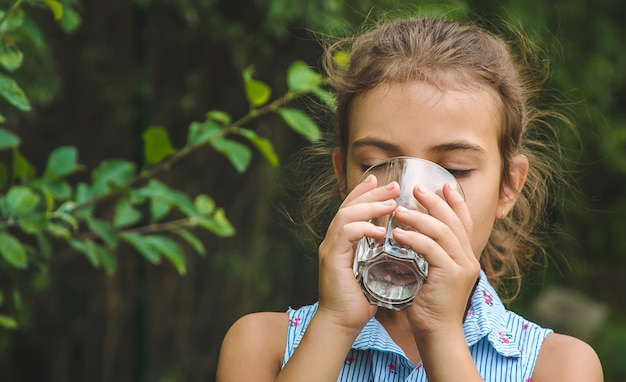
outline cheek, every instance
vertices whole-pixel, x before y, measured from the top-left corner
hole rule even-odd
[[[466,196],[466,201],[472,218],[473,226],[473,230],[470,236],[473,251],[477,258],[479,257],[487,243],[495,221],[499,196],[499,189],[492,189],[486,188],[482,182],[473,182],[476,184],[468,184],[463,188]]]
[[[346,169],[345,179],[346,179],[347,192],[349,193],[354,187],[360,183],[363,175],[363,171],[361,170],[359,166],[349,164]]]

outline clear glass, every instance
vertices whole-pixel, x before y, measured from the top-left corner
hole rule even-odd
[[[354,264],[354,273],[370,303],[393,310],[400,311],[409,307],[428,276],[428,264],[423,256],[409,248],[398,244],[393,238],[393,229],[398,226],[409,231],[414,228],[401,225],[395,218],[395,213],[375,218],[370,221],[376,225],[386,227],[386,236],[380,240],[364,237],[359,241],[356,250]],[[380,186],[395,181],[400,185],[400,195],[395,199],[398,205],[410,209],[428,213],[415,199],[413,191],[417,185],[421,185],[441,196],[444,183],[455,183],[459,192],[463,193],[455,177],[438,164],[423,159],[410,157],[395,157],[371,167],[362,176],[362,181],[370,174],[375,175]]]

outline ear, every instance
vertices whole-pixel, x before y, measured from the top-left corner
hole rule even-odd
[[[332,162],[335,175],[337,180],[340,193],[342,198],[345,198],[347,195],[347,185],[345,173],[344,157],[341,153],[339,148],[336,148],[332,154]]]
[[[500,198],[497,209],[496,216],[498,220],[504,219],[513,207],[519,194],[523,187],[528,173],[529,163],[528,158],[522,154],[518,154],[511,159],[508,175],[509,181],[508,183],[503,183],[500,192]]]

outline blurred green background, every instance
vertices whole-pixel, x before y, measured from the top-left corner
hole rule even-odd
[[[582,337],[593,345],[603,361],[606,381],[626,381],[626,245],[626,25],[626,3],[606,0],[467,0],[450,1],[350,0],[157,0],[0,1],[0,11],[19,7],[42,38],[20,45],[24,59],[20,68],[10,72],[30,100],[30,112],[0,102],[3,126],[22,139],[20,150],[37,172],[43,171],[51,152],[61,146],[76,146],[83,169],[68,178],[74,184],[83,180],[105,159],[120,158],[141,165],[144,160],[143,132],[150,126],[164,126],[174,147],[184,147],[190,123],[203,119],[208,110],[219,109],[237,118],[249,112],[241,71],[253,66],[255,77],[269,85],[277,96],[288,90],[285,78],[289,65],[299,59],[318,69],[322,39],[356,31],[364,21],[383,12],[440,15],[456,19],[504,20],[524,27],[538,43],[550,51],[552,78],[547,85],[569,103],[564,111],[579,129],[578,138],[565,128],[560,137],[566,148],[578,192],[560,191],[553,219],[564,228],[546,244],[549,259],[528,278],[521,296],[511,305],[515,310],[555,329]],[[297,212],[298,186],[308,175],[298,165],[298,152],[309,142],[272,115],[252,122],[249,127],[271,141],[282,163],[273,168],[255,150],[248,170],[238,174],[224,156],[210,149],[195,151],[164,171],[158,178],[189,195],[208,193],[224,211],[236,230],[234,237],[221,237],[202,231],[194,232],[207,250],[203,257],[185,247],[186,274],[182,276],[167,262],[155,267],[129,246],[116,250],[118,265],[113,275],[95,268],[80,252],[53,240],[50,258],[20,271],[0,261],[0,288],[3,298],[0,314],[14,319],[18,327],[0,326],[0,381],[212,381],[221,341],[228,327],[242,314],[262,310],[281,311],[316,301],[316,255],[284,212]],[[316,101],[298,99],[294,105],[315,116]],[[0,29],[6,47],[13,36]],[[104,203],[100,208],[104,217],[112,207]],[[66,12],[54,15],[56,4]],[[316,121],[325,129],[326,118]]]

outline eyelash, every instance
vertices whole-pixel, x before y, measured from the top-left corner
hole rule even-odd
[[[470,175],[471,175],[472,170],[467,170],[449,169],[445,169],[449,172],[456,178],[458,179],[467,177]]]
[[[457,169],[452,169],[446,168],[447,171],[451,173],[454,177],[458,179],[467,177],[472,174],[470,173],[474,170],[469,169],[465,170]],[[372,165],[373,164],[361,164],[360,167],[361,172],[364,172],[368,170]]]
[[[363,172],[363,173],[367,171],[372,165],[362,164],[358,167],[360,167],[361,172]]]

